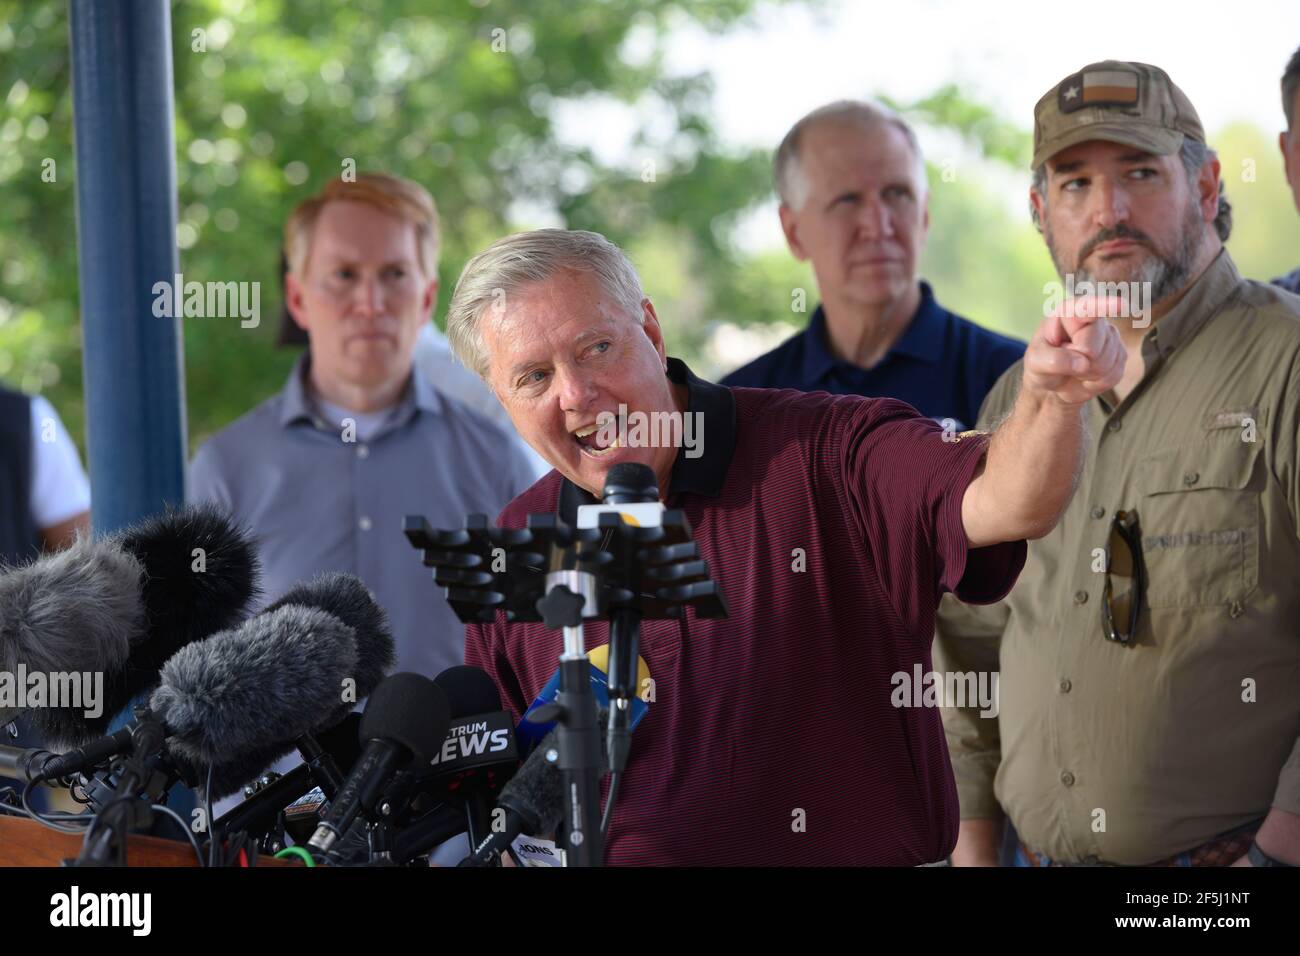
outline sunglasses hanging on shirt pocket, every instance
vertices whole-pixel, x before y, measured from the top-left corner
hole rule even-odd
[[[1116,511],[1111,523],[1106,552],[1106,572],[1101,609],[1103,633],[1107,640],[1132,647],[1146,598],[1147,580],[1146,569],[1142,551],[1142,540],[1140,524],[1136,512],[1132,510]]]

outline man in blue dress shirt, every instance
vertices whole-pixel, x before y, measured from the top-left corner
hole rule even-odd
[[[435,527],[459,527],[470,512],[493,514],[535,480],[512,431],[440,391],[412,366],[416,339],[436,304],[439,235],[436,208],[427,190],[410,180],[378,173],[359,173],[352,182],[339,177],[295,209],[286,226],[286,305],[294,321],[308,333],[309,345],[280,391],[206,441],[197,451],[190,473],[190,500],[217,503],[255,534],[263,571],[263,601],[272,602],[295,584],[331,570],[358,575],[386,611],[396,641],[396,669],[432,676],[463,661],[464,629],[401,531],[404,515],[425,514]]]
[[[897,115],[871,103],[843,100],[818,109],[796,123],[777,150],[773,169],[782,227],[791,250],[798,259],[811,262],[822,301],[804,331],[723,379],[725,385],[779,388],[897,398],[958,431],[972,427],[984,397],[998,377],[1024,353],[1024,343],[984,329],[938,305],[929,284],[917,279],[917,267],[929,226],[928,193],[924,160],[914,133]]]

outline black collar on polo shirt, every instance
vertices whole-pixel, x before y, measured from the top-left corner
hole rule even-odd
[[[686,448],[679,449],[670,479],[669,498],[685,493],[713,496],[720,494],[734,453],[736,441],[736,409],[731,389],[696,377],[682,360],[669,357],[667,376],[673,383],[686,385],[688,392],[688,414],[702,413],[702,427],[698,432],[702,454],[694,458],[686,457]],[[598,499],[566,478],[562,482],[559,498],[559,514],[566,523],[575,524],[579,505],[599,503]]]

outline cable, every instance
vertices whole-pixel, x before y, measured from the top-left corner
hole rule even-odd
[[[242,830],[232,835],[228,846],[225,846],[225,851],[221,866],[234,866],[237,861],[239,866],[248,867],[245,846],[248,842],[248,832]]]
[[[208,834],[209,851],[207,865],[211,867],[216,866],[216,836],[213,825],[211,796],[214,765],[209,763],[207,773],[206,783],[204,789],[205,813],[205,828]]]
[[[30,818],[51,829],[62,832],[73,834],[83,834],[87,832],[88,826],[77,826],[71,827],[61,825],[53,821],[64,817],[58,817],[53,814],[48,815],[34,809],[30,803],[30,796],[36,784],[29,782],[23,788],[21,799],[23,809]],[[93,816],[86,821],[92,826]],[[69,814],[69,818],[83,816]]]
[[[307,867],[313,868],[317,865],[310,853],[303,848],[298,846],[291,846],[285,848],[274,854],[274,857],[278,859],[290,856],[296,856],[301,858]]]
[[[621,773],[613,770],[610,775],[610,782],[600,828],[602,838],[606,835],[612,816],[612,809],[616,798],[618,787],[621,777]]]
[[[123,830],[118,841],[117,853],[118,865],[125,865],[125,836],[129,832],[130,812],[130,802],[134,797],[126,795],[119,795],[108,801],[93,818],[93,822],[84,830],[83,847],[83,854],[89,846],[93,837],[101,826],[110,827],[114,825],[109,821],[110,812],[119,806],[127,815],[125,822],[127,826]]]
[[[197,860],[200,867],[205,865],[203,853],[197,840],[193,833],[176,811],[165,804],[155,804],[154,809],[162,812],[176,822],[185,833],[188,840],[196,855]]]

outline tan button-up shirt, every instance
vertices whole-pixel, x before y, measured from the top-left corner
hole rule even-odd
[[[1117,408],[1100,399],[1090,403],[1086,461],[1078,489],[1059,525],[1044,539],[1031,542],[1024,572],[1007,600],[987,608],[964,606],[945,596],[933,660],[938,672],[999,670],[1000,713],[981,718],[978,707],[943,709],[964,817],[995,816],[1000,803],[1026,844],[1058,860],[1148,864],[1266,815],[1271,805],[1300,814],[1300,297],[1243,278],[1224,251],[1143,340],[1144,378]],[[1106,552],[1112,518],[1119,509],[1137,511],[1150,586],[1133,647],[1107,641],[1101,628]],[[1020,363],[1002,377],[981,409],[981,429],[1009,413],[1020,383]]]

